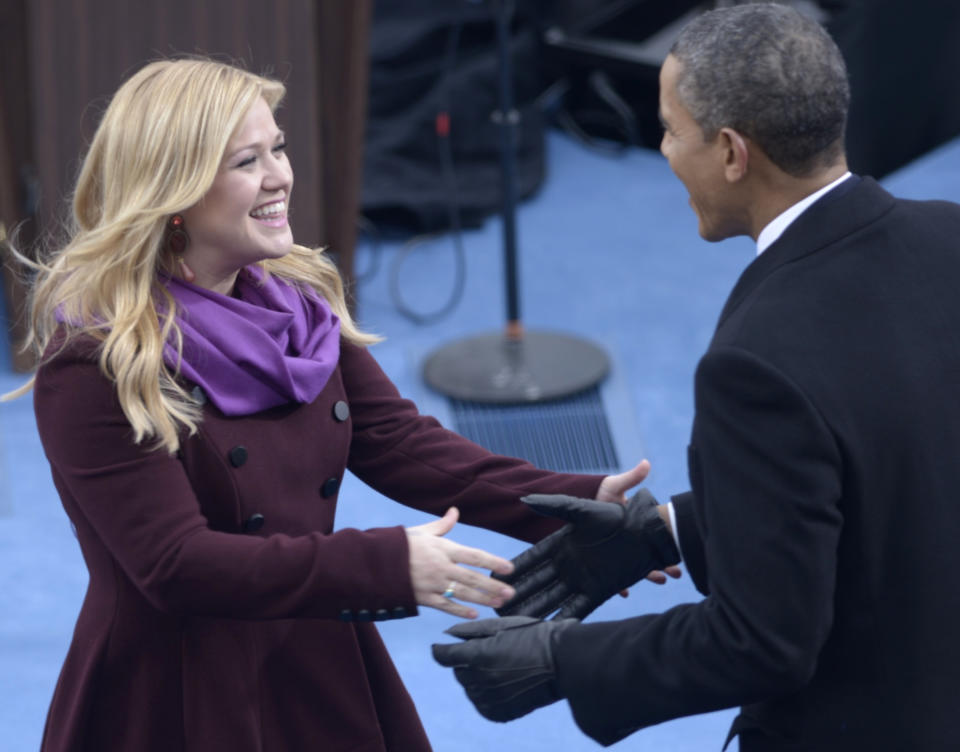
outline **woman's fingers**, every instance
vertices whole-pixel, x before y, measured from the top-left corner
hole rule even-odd
[[[411,584],[418,604],[435,608],[465,618],[476,618],[477,612],[457,601],[465,601],[498,608],[514,595],[513,587],[467,567],[475,567],[508,574],[513,568],[512,562],[479,549],[461,545],[439,536],[451,529],[457,518],[456,509],[451,508],[441,520],[408,529],[408,540]]]
[[[442,536],[447,534],[455,525],[459,518],[459,510],[455,507],[450,507],[446,512],[443,517],[418,526],[407,528],[408,532],[420,535],[425,535]]]
[[[483,587],[476,587],[470,584],[459,582],[454,588],[454,593],[449,597],[460,601],[495,606],[501,605],[512,596],[512,590],[510,596],[504,596],[502,590],[500,595],[492,594]],[[488,602],[492,596],[494,602]]]
[[[477,611],[463,603],[472,603],[497,608],[507,602],[514,594],[513,589],[503,583],[486,577],[463,567],[457,567],[449,579],[442,585],[423,590],[415,588],[415,594],[418,604],[435,608],[465,618],[476,618]]]
[[[459,568],[455,575],[458,579],[454,579],[447,583],[445,593],[430,592],[425,596],[421,605],[426,605],[463,618],[477,618],[477,610],[464,604],[471,603],[497,608],[502,605],[513,595],[513,590],[502,583],[490,579],[464,568]]]
[[[626,491],[640,484],[648,476],[650,469],[650,462],[644,459],[631,469],[620,474],[607,476],[601,482],[596,498],[600,501],[612,501],[626,503]]]
[[[494,607],[498,607],[514,596],[515,592],[513,588],[505,583],[491,578],[481,573],[463,566],[446,567],[442,570],[445,579],[440,580],[438,584],[430,588],[430,593],[437,593],[442,597]]]
[[[437,609],[461,618],[472,619],[477,618],[478,614],[476,609],[438,595],[436,595],[429,599],[419,604]]]
[[[444,592],[452,588],[453,592],[449,597],[457,599],[487,605],[494,605],[498,606],[514,596],[515,592],[513,588],[505,583],[493,579],[466,567],[458,567],[453,575],[445,586]]]
[[[515,567],[511,561],[477,548],[468,547],[451,541],[446,541],[449,546],[449,553],[451,560],[457,563],[490,570],[499,574],[510,574]]]
[[[682,575],[682,570],[676,566],[669,566],[662,570],[654,570],[649,573],[646,578],[649,581],[661,585],[667,583],[667,576],[674,579],[680,578]]]

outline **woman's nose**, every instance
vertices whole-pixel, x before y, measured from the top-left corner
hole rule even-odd
[[[289,162],[284,154],[270,159],[267,170],[265,172],[263,182],[265,188],[275,189],[283,187],[293,181],[292,169]]]

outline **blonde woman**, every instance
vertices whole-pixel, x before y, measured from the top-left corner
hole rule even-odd
[[[43,750],[205,750],[427,750],[429,742],[372,621],[413,616],[422,605],[472,619],[477,612],[465,603],[500,606],[512,589],[462,564],[509,572],[510,562],[442,538],[459,519],[533,542],[558,526],[528,510],[518,497],[530,492],[561,493],[617,501],[646,474],[647,464],[608,478],[545,473],[522,461],[498,457],[445,430],[401,398],[365,348],[376,339],[358,330],[347,309],[337,272],[321,252],[295,245],[287,219],[294,179],[274,113],[285,91],[281,84],[217,62],[191,59],[150,63],[122,85],[106,110],[82,167],[74,195],[74,226],[69,242],[39,265],[32,301],[32,340],[44,358],[33,383],[38,427],[65,510],[73,523],[90,573],[89,587],[51,705]],[[377,491],[443,518],[420,527],[333,531],[340,479],[348,468]]]

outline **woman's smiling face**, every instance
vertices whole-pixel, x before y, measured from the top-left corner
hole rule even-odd
[[[183,213],[185,227],[190,239],[183,258],[196,275],[196,284],[227,294],[231,293],[237,272],[245,266],[265,259],[282,257],[291,250],[293,239],[287,216],[294,175],[285,152],[285,138],[275,121],[270,106],[260,97],[252,106],[229,141],[217,175],[203,199]]]

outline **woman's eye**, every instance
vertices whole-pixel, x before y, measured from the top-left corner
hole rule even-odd
[[[257,159],[257,155],[250,155],[237,163],[235,167],[241,168],[253,165]],[[287,145],[285,141],[272,146],[271,150],[273,153],[278,154],[284,151]]]

